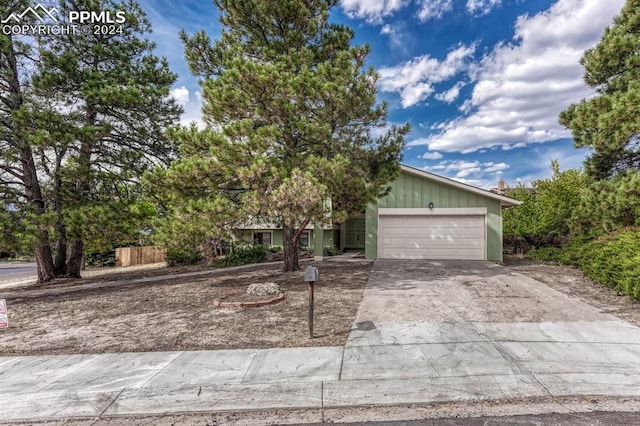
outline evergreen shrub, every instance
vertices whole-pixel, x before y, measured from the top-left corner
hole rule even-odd
[[[576,266],[582,270],[588,277],[601,284],[614,289],[619,293],[624,293],[635,299],[640,299],[640,227],[627,227],[615,231],[601,238],[589,240],[583,240],[575,239],[560,248],[542,248],[534,250],[528,254],[529,257],[540,260]]]

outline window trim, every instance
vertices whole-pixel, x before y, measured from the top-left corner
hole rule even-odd
[[[273,231],[263,230],[254,230],[252,234],[252,241],[254,245],[259,244],[265,245],[265,246],[269,247],[273,246]],[[269,243],[268,245],[263,243],[256,243],[256,234],[269,234]]]
[[[310,231],[308,230],[301,232],[300,238],[298,242],[298,245],[302,248],[309,248],[310,246]],[[302,236],[305,235],[306,233],[307,241],[307,245],[303,246],[301,243]]]

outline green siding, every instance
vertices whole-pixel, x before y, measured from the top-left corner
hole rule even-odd
[[[320,236],[320,238],[313,238],[313,242],[311,246],[314,250],[314,256],[324,256],[324,247],[337,247],[339,244],[339,231],[335,230],[330,230],[324,229],[319,225],[315,225],[314,230],[312,234],[314,236]]]
[[[365,257],[368,259],[377,259],[378,221],[378,204],[368,204],[365,215],[366,227],[365,250]],[[388,201],[388,196],[384,198]]]
[[[486,249],[487,259],[491,261],[502,262],[502,209],[499,201],[476,194],[451,186],[408,173],[402,172],[399,178],[390,185],[392,191],[386,196],[381,198],[377,204],[370,204],[366,211],[366,233],[365,256],[369,259],[376,259],[378,250],[378,208],[427,208],[431,201],[435,208],[454,208],[483,207],[487,208],[487,245]]]
[[[263,230],[243,230],[239,231],[239,242],[251,244],[253,243],[253,232],[272,232],[272,245],[277,246],[283,246],[282,234],[282,230],[278,229],[265,229]],[[330,230],[326,230],[323,232],[324,236],[324,246],[332,245],[331,244],[334,238]],[[316,249],[315,248],[316,239],[314,238],[315,234],[314,230],[305,230],[309,232],[309,247]],[[321,237],[317,243],[322,244],[323,239]]]
[[[324,230],[323,232],[324,236],[323,247],[338,247],[339,243],[339,231],[337,230]]]

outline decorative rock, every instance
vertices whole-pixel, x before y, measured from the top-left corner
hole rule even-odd
[[[276,294],[280,293],[279,287],[276,283],[270,282],[265,283],[260,283],[252,284],[248,287],[247,292],[249,294],[261,296]]]

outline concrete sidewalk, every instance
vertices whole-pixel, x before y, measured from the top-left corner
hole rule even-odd
[[[605,322],[541,323],[368,323],[353,331],[345,347],[334,347],[79,355],[0,358],[0,382],[3,386],[2,417],[3,422],[55,420],[73,418],[194,412],[211,412],[289,408],[320,408],[526,398],[546,398],[576,396],[640,397],[640,329],[621,321]]]

